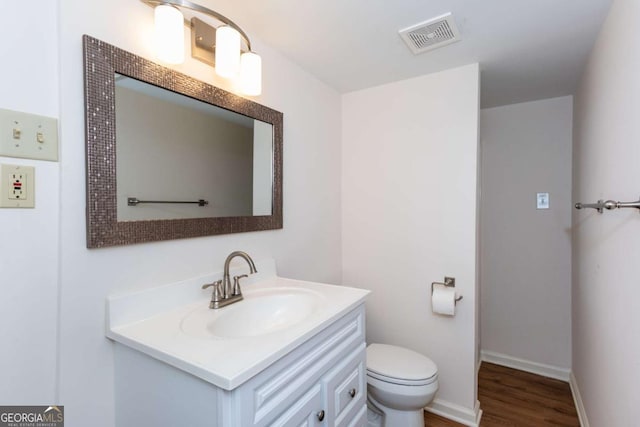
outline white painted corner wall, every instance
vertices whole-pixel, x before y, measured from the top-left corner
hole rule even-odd
[[[342,245],[343,284],[373,290],[367,301],[367,340],[403,346],[427,355],[438,364],[440,387],[437,397],[446,406],[461,408],[468,419],[475,420],[476,396],[476,309],[476,200],[479,103],[479,66],[475,64],[343,95],[342,140]],[[430,303],[430,284],[434,281],[442,281],[445,275],[456,277],[457,291],[465,298],[459,303],[455,318],[432,314]]]
[[[59,163],[53,162],[0,157],[0,163],[35,166],[35,209],[0,209],[0,338],[3,349],[0,353],[0,405],[45,404],[52,404],[55,398],[58,300],[59,214]],[[32,113],[57,118],[59,114],[57,19],[57,2],[46,0],[0,2],[0,56],[2,60],[0,71],[0,108]]]
[[[573,359],[574,389],[579,389],[584,417],[593,426],[634,426],[640,423],[640,294],[638,261],[640,257],[640,216],[634,208],[599,213],[592,210],[573,211]],[[637,30],[640,20],[640,3],[636,0],[614,0],[587,64],[575,97],[574,156],[574,200],[589,203],[602,199],[636,201],[640,195],[640,41]]]
[[[480,230],[481,310],[481,345],[484,361],[500,360],[510,366],[567,380],[571,361],[571,209],[572,97],[568,96],[481,110],[481,225]],[[549,209],[536,209],[536,193],[549,193]]]

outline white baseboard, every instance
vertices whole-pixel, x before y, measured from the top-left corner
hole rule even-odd
[[[574,374],[571,371],[569,382],[573,397],[581,427],[589,427],[589,423],[587,417],[585,409]]]
[[[548,365],[514,357],[503,354],[481,350],[481,359],[487,362],[520,370],[551,378],[569,382],[570,376],[570,369]]]
[[[426,407],[425,410],[448,419],[470,427],[479,427],[482,413],[479,400],[477,401],[473,410],[467,408],[450,402],[439,399],[435,399],[431,404]]]

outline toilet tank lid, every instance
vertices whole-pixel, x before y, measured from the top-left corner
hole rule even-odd
[[[423,380],[431,378],[437,374],[437,367],[434,362],[427,357],[421,354],[408,349],[396,346],[383,344],[374,344],[367,346],[367,370],[391,378],[410,380]]]

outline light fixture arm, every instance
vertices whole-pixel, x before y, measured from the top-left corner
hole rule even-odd
[[[188,9],[194,11],[210,16],[238,31],[246,43],[247,45],[248,51],[251,51],[251,43],[249,38],[245,32],[236,24],[228,18],[212,10],[186,0],[140,0],[144,3],[152,7],[160,5],[170,5],[175,7]]]

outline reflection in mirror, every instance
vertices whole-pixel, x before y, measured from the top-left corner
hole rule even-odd
[[[83,38],[84,65],[86,153],[87,247],[92,248],[232,233],[281,229],[283,225],[282,178],[283,113],[203,82],[86,35]],[[143,202],[192,202],[188,203],[147,203]]]
[[[162,219],[272,215],[272,151],[273,125],[116,73],[116,108],[117,210],[117,221]],[[130,198],[138,199],[139,203],[127,203]],[[146,201],[159,201],[168,203],[143,203]]]

